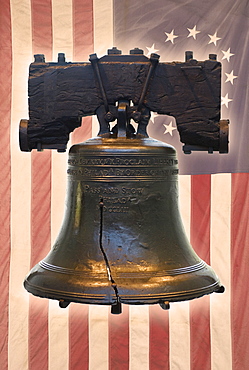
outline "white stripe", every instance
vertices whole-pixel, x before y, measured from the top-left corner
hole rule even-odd
[[[69,358],[68,353],[69,349],[69,340],[68,317],[69,307],[65,309],[60,308],[58,301],[50,300],[49,303],[49,369],[52,370],[57,369],[64,370],[68,370],[68,364]]]
[[[182,175],[180,176],[179,177],[179,208],[181,216],[185,230],[187,237],[190,238],[190,223],[191,203],[191,176],[187,175]]]
[[[55,151],[52,151],[52,177],[51,182],[52,180],[51,199],[51,240],[53,245],[57,237],[63,221],[66,205],[67,176],[67,165],[68,153],[59,153]]]
[[[23,281],[30,268],[30,193],[31,189],[30,182],[30,176],[31,162],[30,153],[20,152],[18,140],[19,121],[23,118],[28,118],[28,97],[27,92],[28,70],[29,65],[32,60],[31,45],[31,21],[30,0],[25,0],[21,1],[11,0],[13,63],[12,103],[11,114],[12,119],[11,126],[11,236],[11,252],[9,302],[9,370],[26,369],[28,365],[28,326],[29,304],[29,296],[23,287]]]
[[[49,308],[49,369],[68,369],[69,338],[68,317],[68,309],[61,309],[58,305],[58,301],[50,301]],[[53,245],[61,227],[64,216],[66,199],[67,177],[67,153],[58,153],[52,150],[52,178],[51,201],[51,240]],[[65,53],[67,61],[71,61],[73,53],[73,37],[72,14],[72,0],[52,0],[52,15],[53,37],[53,60],[57,61],[57,54],[61,52]]]
[[[93,4],[94,32],[94,52],[100,57],[107,54],[107,50],[113,46],[113,0],[93,0]],[[99,128],[99,124],[96,116],[93,116],[92,123],[92,137],[98,136]]]
[[[109,367],[108,362],[108,354],[109,350],[108,341],[108,318],[110,307],[106,306],[90,305],[89,308],[89,370],[108,370]]]
[[[149,368],[149,305],[138,305],[140,306],[130,305],[129,308],[129,330],[130,356],[130,363],[129,370],[135,370],[139,369],[148,370]]]
[[[53,18],[52,22],[53,30],[53,60],[57,62],[57,53],[65,53],[66,61],[73,61],[73,29],[72,20],[73,22],[72,13],[72,0],[52,0],[52,14]]]
[[[169,312],[169,324],[170,332],[169,330],[170,356],[170,370],[182,369],[186,370],[190,369],[190,333],[189,310],[189,302],[175,302],[171,304]]]
[[[189,310],[189,302],[179,302],[177,303],[172,303],[169,311],[169,315],[170,357],[170,369],[174,370],[178,369],[182,369],[186,370],[190,369],[190,333]],[[181,175],[183,176],[179,176],[179,204],[180,212],[188,239],[190,235],[190,219],[191,199],[190,195],[191,185],[191,176]]]
[[[94,52],[100,57],[106,54],[108,48],[112,48],[113,44],[113,0],[93,0],[94,22]]]
[[[230,286],[230,240],[231,186],[231,174],[218,174],[212,175],[211,202],[211,264],[226,289],[224,294],[212,294],[210,312],[211,319],[212,369],[223,369],[232,370],[231,345],[231,332],[230,309],[230,301],[231,297]]]
[[[49,322],[49,370],[57,369],[66,370],[68,363],[69,340],[68,333],[68,309],[59,308],[58,301],[49,301],[49,317],[48,315]],[[51,201],[51,240],[53,245],[61,227],[65,210],[66,188],[67,153],[58,153],[55,151],[52,152],[52,178]]]

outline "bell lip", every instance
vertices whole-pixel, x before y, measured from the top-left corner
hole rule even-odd
[[[155,304],[159,304],[165,301],[172,302],[178,302],[191,300],[199,298],[205,295],[208,295],[215,292],[224,292],[224,287],[221,285],[219,279],[212,284],[199,288],[186,291],[180,291],[168,293],[150,294],[140,295],[142,294],[131,294],[131,295],[119,293],[119,299],[120,303],[132,305]],[[24,282],[24,288],[30,293],[41,298],[53,299],[54,300],[71,302],[85,304],[113,305],[117,302],[117,297],[114,293],[110,285],[109,290],[109,294],[99,294],[75,293],[55,290],[47,288],[43,288],[30,283],[26,278]]]

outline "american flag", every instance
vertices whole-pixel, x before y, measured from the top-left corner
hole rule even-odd
[[[0,139],[1,156],[0,167],[0,257],[1,294],[0,307],[0,367],[4,370],[86,370],[164,369],[195,370],[247,370],[249,365],[249,306],[248,302],[249,274],[249,225],[248,221],[249,207],[248,99],[249,5],[247,0],[194,1],[132,0],[0,0],[0,53],[2,64],[0,79],[1,134]],[[226,290],[222,295],[213,294],[190,302],[174,303],[168,312],[157,306],[124,306],[122,315],[111,315],[109,307],[72,304],[66,309],[60,309],[57,302],[31,296],[23,289],[23,279],[30,269],[48,253],[60,228],[64,211],[66,183],[67,154],[47,151],[26,153],[20,151],[18,141],[18,125],[21,118],[28,118],[28,104],[27,85],[29,64],[33,61],[33,54],[44,53],[47,61],[56,61],[58,52],[64,52],[68,61],[87,61],[89,54],[95,52],[102,57],[111,46],[116,46],[126,52],[135,47],[140,47],[150,54],[155,51],[161,55],[161,61],[183,60],[185,50],[193,50],[195,59],[206,60],[209,53],[216,53],[223,65],[222,102],[222,118],[231,120],[230,153],[226,155],[199,153],[193,153],[189,156],[181,154],[181,146],[173,118],[153,115],[150,125],[151,136],[174,145],[178,151],[181,173],[179,177],[181,211],[186,231],[198,255],[214,268]],[[71,142],[80,142],[96,134],[96,122],[86,117],[81,127],[72,134]]]

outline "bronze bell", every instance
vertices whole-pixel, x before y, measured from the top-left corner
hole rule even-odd
[[[135,136],[126,137],[120,129],[118,134],[107,137],[97,137],[71,147],[69,154],[68,188],[65,218],[58,237],[51,252],[33,268],[24,283],[26,289],[37,296],[60,300],[60,307],[65,307],[71,302],[112,305],[112,313],[119,313],[121,303],[130,304],[153,304],[158,303],[164,308],[168,308],[170,302],[194,299],[213,292],[220,292],[224,290],[212,268],[199,258],[190,245],[185,234],[178,207],[178,170],[176,152],[173,147],[150,138]],[[123,113],[119,110],[121,119]]]
[[[114,48],[108,51],[108,55],[98,59],[96,54],[90,55],[90,63],[67,63],[59,57],[58,64],[45,62],[44,57],[36,56],[30,67],[29,92],[29,103],[30,121],[22,120],[20,126],[20,146],[23,151],[50,149],[65,150],[69,135],[81,123],[78,118],[96,114],[100,124],[99,136],[73,146],[69,153],[68,184],[66,211],[61,230],[51,252],[31,270],[24,283],[25,288],[32,294],[42,297],[59,300],[61,307],[65,307],[71,302],[112,305],[112,313],[121,313],[121,304],[160,304],[163,309],[169,308],[169,302],[188,300],[215,292],[223,292],[224,288],[212,268],[199,258],[190,245],[183,228],[178,206],[178,170],[176,152],[173,147],[148,137],[146,130],[151,111],[175,116],[186,153],[196,150],[219,150],[221,154],[228,152],[228,120],[220,120],[220,63],[212,59],[199,63],[187,51],[185,63],[159,63],[159,55],[151,54],[150,59],[144,56],[141,50],[136,48],[127,57]],[[137,131],[130,123],[131,118],[138,124]],[[118,123],[110,131],[110,121]],[[50,88],[54,82],[57,88]]]

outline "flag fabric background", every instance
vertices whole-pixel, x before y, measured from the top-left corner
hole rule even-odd
[[[249,210],[248,105],[248,74],[249,4],[247,0],[237,1],[187,1],[57,0],[0,0],[0,53],[2,64],[0,72],[0,98],[1,124],[0,147],[0,238],[1,242],[0,285],[1,296],[0,307],[0,368],[11,370],[76,370],[80,369],[103,370],[147,369],[200,370],[247,370],[249,365],[249,307],[248,300],[249,270],[249,243],[248,214]],[[164,311],[158,306],[124,306],[122,315],[110,315],[109,307],[72,304],[66,309],[60,309],[57,302],[30,296],[23,287],[23,281],[30,268],[46,255],[54,241],[62,221],[65,203],[67,154],[48,151],[27,153],[19,151],[18,126],[21,118],[28,118],[28,104],[27,85],[29,64],[33,61],[33,54],[44,53],[47,61],[56,61],[58,52],[64,52],[68,61],[85,61],[93,51],[102,57],[111,46],[116,46],[126,52],[137,46],[149,53],[156,50],[161,56],[161,61],[184,60],[184,50],[192,50],[197,60],[206,60],[209,53],[216,53],[223,66],[222,81],[222,119],[230,118],[230,153],[226,155],[197,153],[186,156],[181,153],[181,147],[173,118],[153,115],[150,125],[151,136],[174,145],[178,151],[181,173],[179,177],[180,207],[186,231],[198,255],[212,265],[226,289],[224,294],[215,294],[192,301],[172,304],[169,311]],[[85,118],[81,127],[72,134],[71,143],[82,141],[96,134],[96,119]]]

